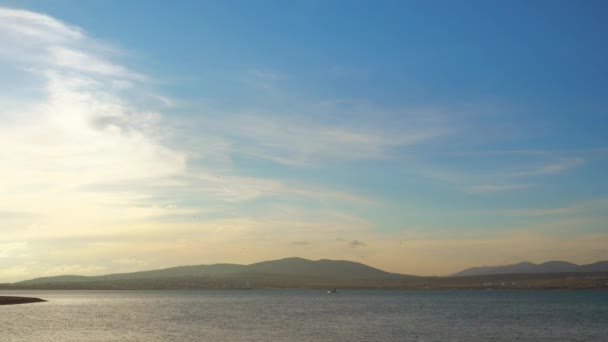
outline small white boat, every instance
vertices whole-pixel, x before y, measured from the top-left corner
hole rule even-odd
[[[327,293],[330,294],[335,294],[337,293],[337,289],[335,288],[332,290],[327,290]]]

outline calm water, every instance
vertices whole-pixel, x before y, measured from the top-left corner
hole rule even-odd
[[[4,291],[3,294],[35,296],[47,299],[48,303],[0,306],[0,341],[288,341],[608,341],[608,292],[584,292],[448,291],[433,292],[413,291],[342,291],[334,296],[313,290],[253,290],[245,291]]]

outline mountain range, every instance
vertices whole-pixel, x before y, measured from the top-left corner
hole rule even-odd
[[[561,273],[605,272],[608,272],[608,261],[600,261],[590,264],[578,265],[573,263],[562,261],[548,261],[548,262],[537,264],[529,262],[522,262],[510,265],[496,266],[472,267],[452,275],[453,277],[466,276],[494,275],[503,274],[538,274]]]
[[[233,264],[221,264],[184,266],[155,270],[94,276],[64,275],[31,279],[15,283],[17,285],[27,285],[81,283],[99,282],[132,281],[136,280],[141,281],[193,278],[215,279],[258,279],[262,276],[269,278],[280,276],[288,279],[293,278],[314,280],[353,281],[408,278],[412,276],[391,273],[360,263],[343,260],[331,260],[323,259],[315,261],[295,257],[255,263],[247,265]]]
[[[387,272],[361,263],[343,260],[332,260],[322,259],[316,261],[293,257],[244,265],[238,264],[219,264],[184,266],[155,270],[94,276],[64,275],[31,279],[11,284],[0,284],[0,288],[7,289],[238,289],[261,288],[378,288],[415,289],[492,288],[541,289],[588,288],[608,288],[608,261],[602,261],[591,264],[581,265],[560,261],[553,261],[537,264],[526,262],[510,265],[486,267],[473,267],[446,277],[428,277],[408,275]]]

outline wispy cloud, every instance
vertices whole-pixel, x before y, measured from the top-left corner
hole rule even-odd
[[[48,50],[50,58],[49,62],[58,66],[68,69],[76,70],[82,72],[98,74],[111,77],[115,77],[125,79],[145,80],[144,76],[133,72],[120,65],[115,64],[97,56],[89,54],[79,50],[60,46],[51,46]]]
[[[589,160],[603,158],[602,149],[591,149],[586,151],[542,151],[538,150],[522,151],[485,151],[456,154],[460,159],[467,158],[455,165],[436,164],[433,160],[427,161],[411,160],[412,168],[425,177],[439,181],[469,194],[486,194],[490,195],[495,193],[519,191],[539,187],[543,182],[542,176],[567,174],[591,161]],[[483,167],[470,167],[478,164],[480,155],[485,156],[492,155],[488,160],[491,166],[481,164]]]
[[[580,212],[581,208],[569,207],[563,207],[561,208],[535,209],[536,208],[528,209],[523,209],[514,211],[513,213],[519,216],[541,216],[562,215],[571,214],[575,213]]]
[[[569,170],[582,165],[585,163],[585,159],[581,158],[570,158],[564,159],[558,161],[540,165],[530,170],[518,172],[513,175],[517,176],[538,176],[554,174],[558,174]]]
[[[5,8],[0,8],[0,18],[5,19],[0,22],[2,29],[3,35],[12,36],[14,41],[17,41],[24,38],[29,41],[33,39],[53,43],[63,43],[83,39],[84,35],[80,29],[66,24],[49,16],[42,14],[24,10]]]
[[[291,242],[292,245],[299,246],[306,246],[311,245],[311,243],[310,241],[298,240],[299,241],[295,241]]]
[[[404,128],[383,128],[363,127],[351,124],[325,124],[305,118],[279,116],[274,114],[262,113],[223,115],[221,120],[206,120],[201,124],[230,139],[233,153],[270,160],[277,163],[296,166],[313,165],[321,163],[349,160],[382,159],[392,158],[391,149],[422,143],[442,135],[443,128],[433,125],[414,125]]]
[[[534,207],[528,208],[505,209],[478,211],[474,214],[490,215],[504,215],[524,217],[539,217],[544,216],[548,217],[555,216],[570,216],[583,215],[591,217],[595,214],[599,214],[608,211],[608,199],[604,198],[578,201],[559,207],[535,208]]]
[[[499,184],[501,185],[493,184],[486,185],[476,185],[469,187],[466,191],[470,193],[476,194],[485,193],[492,193],[506,191],[511,191],[529,188],[533,186],[532,184]]]

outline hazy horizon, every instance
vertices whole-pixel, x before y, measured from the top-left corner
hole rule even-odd
[[[605,43],[608,25],[602,16],[608,5],[601,1],[419,2],[376,3],[370,2],[180,2],[0,1],[0,283],[61,274],[91,275],[149,270],[175,266],[222,263],[245,264],[288,257],[351,260],[391,272],[416,275],[448,275],[475,266],[565,260],[579,265],[608,259],[608,113],[608,47]]]

